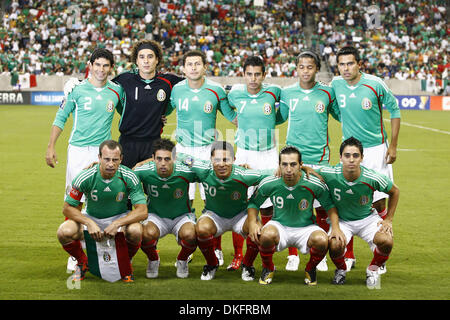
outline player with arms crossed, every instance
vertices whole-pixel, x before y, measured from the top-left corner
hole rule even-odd
[[[317,285],[316,267],[326,254],[328,249],[328,237],[323,229],[316,225],[313,209],[313,202],[317,198],[329,215],[337,210],[331,200],[327,186],[316,177],[305,177],[301,170],[302,164],[301,153],[296,147],[286,146],[280,151],[279,166],[282,177],[268,177],[261,181],[249,202],[248,209],[249,236],[259,247],[263,268],[259,283],[265,285],[270,284],[273,279],[275,268],[273,261],[273,254],[277,251],[281,251],[290,246],[297,247],[302,254],[310,253],[310,259],[305,268],[305,284],[312,286]],[[272,199],[274,206],[273,218],[261,228],[257,219],[259,206],[268,198]]]
[[[114,64],[113,54],[106,49],[98,48],[91,55],[89,62],[91,72],[90,77],[79,84],[66,96],[56,114],[52,127],[46,154],[46,164],[53,168],[57,162],[55,147],[56,143],[64,128],[66,122],[70,115],[73,114],[73,127],[70,135],[67,153],[67,164],[66,171],[65,196],[70,190],[72,181],[79,172],[98,159],[98,147],[102,142],[111,138],[111,127],[115,109],[121,111],[126,99],[124,91],[121,87],[107,79],[111,72]],[[74,270],[76,261],[69,256],[67,267],[68,273]],[[83,196],[80,203],[80,210],[85,200]]]
[[[173,142],[167,139],[159,139],[154,142],[153,151],[154,149],[153,161],[145,164],[134,169],[135,173],[141,180],[148,195],[147,201],[149,213],[147,219],[144,223],[142,244],[141,248],[146,254],[149,260],[146,274],[147,278],[158,278],[160,259],[156,249],[158,240],[170,233],[174,234],[178,243],[181,247],[176,263],[177,270],[176,275],[180,278],[185,278],[189,276],[188,258],[195,250],[197,246],[197,240],[195,229],[196,217],[189,200],[189,186],[191,182],[197,181],[197,177],[187,166],[175,161],[175,151]]]
[[[335,92],[341,116],[343,141],[352,136],[361,141],[364,148],[364,158],[363,165],[385,175],[393,181],[393,172],[392,165],[397,157],[397,148],[400,125],[400,112],[397,101],[391,91],[381,79],[375,76],[360,72],[361,62],[357,48],[348,46],[340,49],[337,54],[337,59],[340,76],[333,78],[331,84]],[[374,195],[373,205],[382,218],[386,213],[386,200],[388,194],[376,191]],[[389,145],[382,112],[383,104],[389,112],[391,117],[391,137]],[[350,270],[354,265],[356,260],[353,251],[353,241],[350,240],[346,253],[346,262]],[[384,266],[380,270],[383,274],[386,270]]]
[[[366,271],[366,283],[368,288],[372,289],[379,286],[380,275],[378,270],[388,259],[393,246],[393,235],[392,222],[399,198],[400,190],[388,177],[361,165],[364,157],[363,152],[363,147],[360,141],[351,136],[340,145],[340,154],[341,164],[334,167],[322,167],[319,172],[328,186],[333,200],[339,213],[330,215],[331,227],[329,234],[330,241],[329,248],[329,253],[332,260],[337,267],[333,281],[334,284],[344,284],[348,268],[344,259],[345,246],[355,234],[368,243],[374,255],[372,260]],[[372,206],[372,202],[375,191],[381,191],[389,195],[387,212],[383,220]]]
[[[334,90],[330,87],[316,80],[315,78],[321,67],[320,60],[317,54],[309,50],[305,50],[298,55],[297,62],[297,70],[299,81],[282,89],[280,99],[280,111],[283,121],[288,120],[288,128],[286,138],[286,145],[296,146],[301,152],[303,161],[307,166],[317,169],[322,165],[329,165],[330,153],[328,127],[329,115],[331,114],[334,119],[339,120],[339,110],[335,102]],[[318,225],[328,232],[329,226],[326,220],[328,216],[326,212],[320,205],[316,198],[314,205]],[[317,266],[317,270],[322,271],[327,271],[326,256],[323,261]],[[298,266],[298,256],[289,255],[290,259],[297,259],[296,267],[293,271],[297,270]],[[287,264],[286,270],[290,270]]]
[[[74,281],[82,281],[88,268],[88,258],[82,249],[80,241],[83,237],[83,227],[87,228],[88,235],[95,241],[103,241],[105,237],[112,238],[118,234],[119,229],[123,227],[128,250],[126,260],[128,264],[141,245],[142,227],[139,222],[147,218],[147,212],[146,199],[140,181],[132,171],[124,166],[120,165],[122,158],[122,150],[120,144],[113,140],[106,140],[100,144],[97,164],[80,172],[73,180],[71,189],[65,200],[63,211],[68,220],[61,224],[57,232],[57,237],[64,250],[77,259],[77,265],[75,270]],[[82,195],[86,195],[86,214],[82,213],[79,206]],[[122,276],[125,282],[132,282],[131,265],[129,266],[130,274]],[[127,205],[128,196],[134,206],[134,210],[129,211]]]
[[[235,138],[235,142],[237,146],[236,157],[236,165],[242,165],[246,164],[252,169],[276,169],[278,164],[278,154],[275,130],[279,114],[276,105],[279,101],[281,88],[279,86],[270,84],[264,82],[266,75],[264,62],[261,57],[255,56],[250,56],[245,60],[243,68],[245,84],[240,84],[234,85],[228,94],[229,103],[235,108],[235,115],[237,122],[237,130]],[[227,268],[230,271],[239,269],[243,258],[242,250],[243,244],[243,238],[233,232],[234,259]],[[273,210],[272,204],[269,199],[260,207],[261,219],[263,224],[270,220]],[[254,187],[249,188],[248,197],[250,198],[254,190]],[[293,248],[293,257],[297,254],[295,248]]]

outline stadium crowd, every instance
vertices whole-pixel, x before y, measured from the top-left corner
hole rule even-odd
[[[242,76],[241,62],[248,54],[259,54],[264,58],[268,69],[268,76],[283,77],[295,76],[295,56],[310,42],[329,64],[331,73],[337,74],[335,53],[338,48],[347,43],[359,46],[364,60],[364,70],[383,78],[412,79],[434,78],[439,83],[448,78],[449,58],[448,36],[450,29],[447,23],[445,1],[439,0],[417,3],[410,0],[393,1],[382,0],[372,7],[370,1],[337,0],[323,1],[266,1],[263,7],[253,6],[253,0],[202,1],[192,0],[180,0],[176,1],[106,0],[92,2],[81,0],[72,1],[66,0],[47,1],[14,0],[5,2],[0,29],[0,71],[4,74],[18,73],[67,75],[86,72],[86,55],[98,46],[103,46],[115,53],[118,73],[126,69],[132,41],[144,38],[160,41],[165,51],[165,71],[179,72],[179,61],[184,51],[200,48],[206,53],[210,64],[209,74],[215,76]],[[313,31],[309,39],[305,35],[306,14],[314,15]]]

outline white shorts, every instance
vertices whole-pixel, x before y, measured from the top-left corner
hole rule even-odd
[[[374,237],[382,225],[377,225],[382,219],[374,209],[372,214],[365,218],[360,220],[351,221],[347,221],[339,220],[339,226],[341,230],[344,234],[346,238],[346,245],[354,235],[359,237],[369,244],[372,251],[374,250],[376,246],[373,242]],[[332,226],[329,231],[329,235],[332,230]]]
[[[235,164],[237,165],[248,164],[251,169],[259,170],[272,169],[276,170],[278,166],[278,157],[279,157],[277,149],[275,148],[263,151],[245,150],[237,147]],[[267,208],[272,206],[271,200],[268,198],[259,208]],[[248,188],[248,199],[254,193],[255,187],[252,186]]]
[[[245,238],[248,235],[243,232],[243,226],[247,218],[247,211],[245,210],[238,214],[234,217],[229,219],[224,218],[209,210],[205,210],[205,212],[197,219],[199,220],[203,218],[208,217],[213,221],[217,229],[217,231],[214,237],[218,237],[227,231],[232,231],[239,234]]]
[[[385,158],[388,148],[387,142],[377,146],[366,148],[362,151],[364,152],[364,157],[361,165],[385,175],[393,181],[393,171],[392,164],[387,164]],[[379,191],[375,191],[373,197],[373,202],[383,199],[388,198],[388,194]]]
[[[66,179],[65,192],[65,196],[68,195],[71,189],[73,179],[85,168],[92,164],[94,162],[98,162],[99,147],[97,146],[79,147],[68,144],[67,155]],[[80,201],[85,203],[85,196],[83,195]]]
[[[121,218],[126,216],[130,211],[127,211],[127,212],[110,217],[102,219],[91,216],[85,212],[84,215],[94,221],[98,226],[101,230],[103,230],[107,227],[114,221]],[[84,226],[84,230],[87,230],[87,228],[88,227]],[[121,231],[122,227],[120,227],[118,231]]]
[[[322,228],[317,225],[313,224],[305,227],[292,227],[284,226],[276,221],[271,220],[265,224],[262,229],[263,229],[270,225],[275,227],[278,231],[280,239],[276,249],[279,252],[289,247],[295,247],[299,249],[302,254],[309,254],[310,249],[307,245],[309,239],[312,233],[316,231],[320,231],[324,232]]]
[[[149,213],[147,219],[142,222],[143,225],[146,225],[150,221],[154,223],[158,227],[160,234],[160,239],[170,233],[176,237],[176,241],[179,242],[178,233],[182,226],[186,223],[191,223],[195,225],[196,219],[195,213],[189,212],[191,213],[186,213],[180,216],[173,219],[167,218],[163,218],[154,213]]]
[[[182,146],[179,142],[176,146],[176,153],[180,152],[186,154],[198,159],[210,161],[211,157],[211,143],[210,145],[195,147],[188,147]],[[198,184],[199,186],[199,190],[202,200],[206,200],[204,189],[201,184],[196,183],[189,183],[189,200],[195,200],[196,186]]]
[[[305,163],[302,165],[310,167],[315,170],[318,170],[324,166],[320,165],[310,164],[305,164]],[[321,206],[320,202],[316,199],[314,199],[313,206],[315,208],[321,207]],[[303,173],[304,175],[304,172]]]

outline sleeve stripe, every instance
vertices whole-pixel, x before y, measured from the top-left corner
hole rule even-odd
[[[97,169],[96,171],[97,166],[87,170],[83,173],[79,175],[76,179],[73,184],[76,188],[79,188],[82,182],[93,176],[96,173]]]

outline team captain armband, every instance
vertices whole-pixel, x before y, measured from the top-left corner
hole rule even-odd
[[[75,188],[73,186],[69,194],[69,196],[73,199],[77,201],[80,201],[83,195],[83,193]]]

